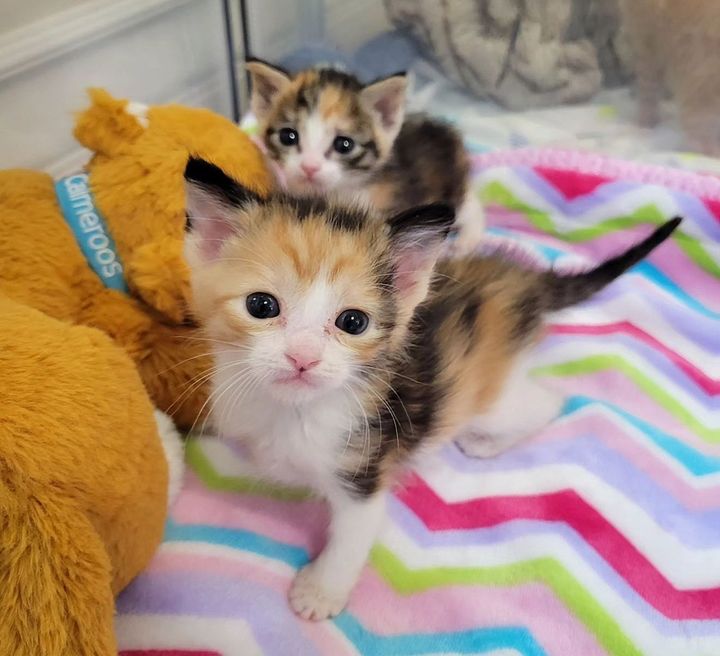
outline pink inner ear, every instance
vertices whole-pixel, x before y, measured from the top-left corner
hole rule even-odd
[[[194,219],[196,226],[192,229],[198,239],[201,255],[204,260],[214,260],[218,258],[221,249],[223,245],[235,232],[233,225],[224,218],[212,217],[202,217],[204,218]]]
[[[398,259],[396,264],[395,281],[395,286],[401,294],[412,292],[420,281],[426,277],[428,272],[429,266],[432,259],[427,253],[416,247],[412,247],[404,250],[402,254]]]
[[[381,117],[383,126],[386,128],[392,128],[396,123],[401,100],[401,94],[394,91],[385,95],[376,101],[374,107]]]

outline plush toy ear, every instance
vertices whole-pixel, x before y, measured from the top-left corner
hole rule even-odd
[[[88,90],[92,106],[77,115],[74,134],[81,144],[94,152],[106,155],[115,155],[125,146],[133,141],[143,134],[148,124],[147,114],[148,106],[115,98],[103,89],[92,88]]]
[[[186,242],[186,256],[191,267],[211,262],[217,258],[225,241],[242,230],[243,211],[248,205],[261,203],[260,197],[225,174],[220,168],[202,159],[190,158],[185,171],[186,207],[189,223],[189,236]]]
[[[251,77],[251,108],[257,119],[262,120],[268,115],[276,99],[291,83],[291,77],[283,70],[258,59],[249,59],[246,63],[246,67]]]
[[[390,230],[391,252],[395,267],[394,282],[408,308],[412,309],[426,297],[431,275],[446,238],[454,224],[455,214],[453,207],[443,203],[435,203],[409,209],[388,219],[387,224]]]
[[[407,83],[405,73],[398,73],[391,76],[375,82],[363,88],[360,95],[361,99],[367,110],[374,114],[378,120],[378,125],[385,135],[386,139],[392,142],[399,131],[403,121],[405,110]]]

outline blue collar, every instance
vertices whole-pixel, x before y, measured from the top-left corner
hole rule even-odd
[[[113,240],[107,229],[103,216],[97,207],[88,183],[88,175],[84,172],[58,179],[54,186],[59,204],[67,224],[72,231],[76,240],[89,264],[106,287],[127,293],[129,292],[123,273],[123,268]]]

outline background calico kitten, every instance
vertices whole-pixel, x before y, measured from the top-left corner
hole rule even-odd
[[[417,114],[405,118],[406,78],[402,73],[363,86],[355,76],[332,69],[310,69],[291,76],[284,71],[259,60],[251,60],[246,64],[252,79],[252,109],[259,122],[260,134],[268,154],[279,170],[282,183],[291,191],[306,193],[349,192],[358,193],[380,210],[390,213],[433,202],[444,202],[456,209],[458,234],[454,246],[456,251],[469,251],[477,245],[484,227],[482,206],[468,190],[469,160],[460,135],[448,124]]]
[[[214,348],[211,404],[212,420],[220,434],[243,442],[260,473],[287,484],[310,487],[329,501],[332,515],[327,544],[317,558],[298,573],[289,591],[290,604],[303,618],[324,619],[343,609],[382,521],[385,493],[418,450],[456,438],[471,455],[491,455],[539,429],[559,411],[561,400],[528,377],[526,354],[540,336],[544,314],[587,299],[650,252],[673,232],[680,219],[666,223],[640,244],[588,272],[574,275],[527,271],[496,257],[467,258],[435,264],[454,216],[449,205],[434,204],[406,210],[384,221],[362,209],[329,203],[321,198],[296,198],[279,195],[262,201],[204,161],[190,160],[186,173],[191,228],[186,251],[192,274],[194,311]]]

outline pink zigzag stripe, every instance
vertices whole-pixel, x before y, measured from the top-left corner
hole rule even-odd
[[[565,335],[578,335],[597,336],[621,333],[628,335],[648,345],[663,354],[669,359],[701,388],[706,394],[714,396],[720,394],[720,380],[712,378],[681,355],[668,347],[651,335],[628,321],[607,324],[575,325],[553,324],[549,330],[552,334]]]
[[[370,630],[381,635],[391,636],[400,633],[461,631],[476,628],[521,624],[527,627],[549,653],[570,653],[570,645],[586,656],[599,656],[604,653],[595,639],[549,589],[540,584],[526,584],[509,588],[476,586],[441,588],[402,597],[402,604],[398,603],[398,595],[372,569],[366,567],[347,608]],[[213,573],[241,581],[248,580],[285,595],[289,584],[289,578],[266,568],[257,560],[246,561],[196,553],[165,553],[161,551],[153,562],[152,571],[176,572],[180,575],[184,571]],[[319,646],[327,649],[333,632],[323,629],[323,623],[312,623],[310,638]],[[323,651],[323,653],[344,653],[341,651]]]
[[[715,446],[705,441],[656,402],[621,372],[611,369],[589,374],[577,374],[569,378],[561,377],[557,378],[553,377],[553,386],[561,388],[568,395],[573,394],[582,395],[611,403],[617,403],[618,399],[625,399],[624,406],[631,403],[633,415],[644,421],[662,428],[662,430],[705,453],[717,453]]]
[[[650,261],[678,285],[704,305],[716,311],[720,310],[720,280],[702,269],[686,255],[674,241],[669,240],[663,245],[661,254],[650,255]],[[636,227],[599,236],[588,242],[572,244],[572,254],[585,256],[590,263],[599,261],[626,248],[629,243],[639,240],[648,234],[648,227]],[[537,235],[544,237],[543,242],[556,248],[567,249],[568,243],[535,228],[521,213],[493,205],[492,210],[492,224],[506,229],[510,229],[530,235],[534,240]]]
[[[610,179],[617,179],[644,184],[658,185],[709,200],[720,200],[720,178],[714,175],[699,173],[655,165],[651,165],[621,160],[599,154],[576,150],[547,148],[523,148],[479,154],[473,157],[473,166],[477,169],[483,169],[495,166],[528,166],[569,170]]]
[[[614,422],[609,419],[602,409],[592,410],[588,408],[569,416],[542,433],[539,442],[550,442],[576,439],[579,434],[592,434],[632,463],[635,467],[648,475],[688,509],[694,511],[713,510],[717,508],[717,500],[720,493],[720,484],[705,488],[694,488],[682,478],[653,450],[639,443],[622,429],[622,421]]]

